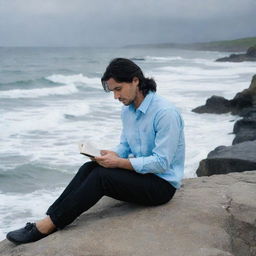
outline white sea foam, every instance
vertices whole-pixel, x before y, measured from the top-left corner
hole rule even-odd
[[[185,120],[185,126],[186,148],[186,160],[185,177],[197,177],[195,172],[198,167],[201,160],[206,158],[209,152],[210,151],[221,145],[230,146],[235,135],[231,133],[233,129],[234,121],[238,118],[227,114],[218,115],[216,114],[202,114],[200,115],[195,113],[192,115],[188,112],[184,112],[183,117]],[[204,150],[201,149],[204,148]]]
[[[3,113],[1,118],[3,122],[1,123],[0,127],[2,127],[4,132],[11,134],[16,133],[20,131],[25,132],[36,130],[43,130],[47,131],[61,124],[61,123],[65,117],[65,114],[75,116],[81,115],[85,115],[89,110],[89,105],[85,102],[79,102],[72,100],[67,100],[64,102],[60,102],[56,103],[52,102],[48,104],[48,106],[30,108],[23,111],[20,111],[18,116],[16,112],[9,112]],[[14,125],[19,122],[19,126]],[[67,104],[65,107],[65,102]]]
[[[78,91],[77,87],[73,84],[72,84],[68,86],[61,86],[49,88],[27,89],[18,89],[10,90],[0,91],[0,98],[4,99],[7,98],[35,98],[47,96],[56,95],[65,95],[72,94],[78,92]]]
[[[0,154],[18,155],[26,157],[30,162],[35,161],[43,164],[55,166],[65,166],[75,165],[84,159],[78,154],[77,143],[81,141],[93,138],[94,142],[102,149],[112,147],[118,142],[120,126],[119,113],[114,126],[109,116],[109,110],[119,112],[121,105],[115,102],[109,94],[103,94],[110,98],[107,102],[104,98],[96,100],[92,98],[76,100],[75,99],[55,102],[50,102],[45,106],[35,107],[21,111],[18,116],[16,112],[10,112],[2,113],[0,127],[2,131],[0,137],[2,137],[1,141]],[[18,160],[17,161],[2,163],[3,169],[11,169],[20,164]],[[102,114],[101,118],[93,117],[93,111],[99,109]],[[86,121],[88,115],[90,115],[90,122]],[[115,134],[115,138],[111,137]]]
[[[7,98],[35,98],[54,95],[67,95],[76,93],[79,91],[78,88],[81,85],[86,85],[87,89],[89,86],[93,88],[98,87],[100,80],[99,78],[90,78],[85,76],[81,74],[73,75],[67,75],[56,74],[46,77],[46,79],[50,81],[55,83],[64,84],[64,86],[57,86],[44,88],[28,89],[17,89],[0,91],[0,98],[4,99]]]
[[[200,67],[183,66],[177,67],[169,66],[158,68],[157,71],[159,72],[163,71],[165,73],[170,73],[170,72],[176,75],[179,75],[178,78],[182,78],[187,80],[199,78],[219,78],[217,79],[224,78],[238,78],[240,74],[252,73],[256,71],[256,65],[254,66],[243,66],[245,65],[239,66],[227,65],[221,69],[218,63],[217,65],[211,66],[216,68],[214,69],[208,69]]]
[[[82,75],[84,74],[68,75],[54,74],[45,78],[55,83],[70,84],[78,84],[80,83],[90,85],[97,85],[100,83],[100,79],[98,78],[90,78],[86,76]]]
[[[6,110],[0,110],[0,138],[1,142],[0,155],[17,155],[24,156],[24,161],[35,163],[44,166],[49,166],[65,172],[76,172],[76,168],[88,159],[79,154],[77,147],[78,142],[90,140],[100,149],[112,148],[118,143],[121,127],[121,122],[119,116],[122,104],[113,100],[112,94],[104,94],[97,91],[97,94],[90,95],[85,92],[82,97],[77,92],[81,86],[96,88],[99,83],[99,78],[90,78],[81,74],[71,76],[58,74],[47,77],[48,80],[62,85],[50,88],[5,91],[5,98],[17,98],[22,94],[24,98],[34,97],[49,96],[56,88],[56,93],[63,92],[71,96],[62,100],[60,96],[57,101],[47,98],[42,99],[44,104],[38,106],[15,109],[15,105]],[[230,98],[243,89],[248,88],[252,76],[256,70],[256,63],[218,63],[208,58],[187,58],[179,56],[155,57],[147,56],[145,72],[156,79],[159,93],[173,102],[181,111],[185,122],[186,154],[185,177],[194,177],[200,160],[204,159],[211,150],[220,145],[231,145],[234,135],[231,134],[236,117],[229,114],[218,115],[212,114],[198,114],[191,112],[191,109],[203,104],[207,98],[214,94]],[[57,196],[60,189],[54,191],[36,191],[29,194],[0,194],[0,241],[5,232],[23,226],[25,222],[40,218],[49,205]],[[14,157],[12,162],[1,162],[1,168],[5,170],[13,168],[21,163]],[[157,68],[148,68],[150,62],[166,66]],[[211,53],[211,59],[215,55]]]
[[[162,63],[172,61],[178,60],[182,60],[185,59],[179,56],[169,57],[158,57],[150,56],[146,56],[145,59],[151,61],[156,62],[160,62]]]
[[[57,197],[61,192],[64,188],[57,188],[53,191],[47,190],[38,190],[31,193],[23,194],[18,194],[12,193],[4,194],[0,193],[0,212],[1,216],[0,221],[0,241],[5,238],[7,232],[11,231],[15,229],[23,227],[27,222],[33,222],[38,220],[45,216],[46,211],[50,205]]]

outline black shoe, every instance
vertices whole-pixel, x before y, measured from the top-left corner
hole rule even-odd
[[[33,242],[37,241],[47,236],[49,234],[44,234],[40,232],[37,228],[35,223],[27,223],[25,227],[20,229],[9,232],[6,237],[8,240],[14,243],[19,244]]]

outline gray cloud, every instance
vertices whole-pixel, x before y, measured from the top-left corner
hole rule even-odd
[[[46,0],[42,1],[36,0],[0,0],[0,45],[6,46],[11,45],[27,46],[34,45],[57,46],[88,46],[95,45],[99,46],[110,45],[116,46],[134,43],[175,42],[185,42],[204,41],[235,38],[247,36],[255,36],[256,32],[255,26],[256,22],[256,1],[252,0],[181,0],[132,0],[128,1],[120,0],[95,0],[91,1],[85,0]]]

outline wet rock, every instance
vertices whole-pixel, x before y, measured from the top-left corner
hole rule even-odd
[[[235,62],[252,61],[256,61],[256,46],[251,46],[253,47],[248,48],[247,52],[244,54],[232,54],[228,57],[226,57],[220,58],[215,61],[220,62]]]
[[[231,111],[231,104],[229,100],[227,100],[223,97],[213,95],[211,98],[207,99],[206,104],[202,106],[200,106],[192,110],[193,112],[200,113],[213,113],[218,114],[227,113]]]
[[[232,100],[228,100],[223,97],[213,95],[211,98],[207,99],[206,104],[202,106],[200,106],[192,110],[193,112],[200,113],[210,113],[219,114],[226,113],[230,112],[235,115],[239,115],[245,110],[249,111],[247,110],[251,109],[251,111],[255,112],[256,110],[256,76],[255,74],[252,78],[250,86],[246,89],[241,92],[237,93],[233,99]]]
[[[236,144],[246,141],[251,141],[256,140],[256,118],[243,118],[245,119],[238,120],[235,124],[233,129],[233,133],[236,134],[236,135],[232,143],[233,145]]]
[[[232,172],[242,172],[248,170],[256,170],[256,140],[253,141],[248,141],[233,145],[234,146],[220,146],[215,149],[208,154],[207,158],[200,161],[199,166],[196,172],[198,176],[208,176],[216,174],[226,174]]]

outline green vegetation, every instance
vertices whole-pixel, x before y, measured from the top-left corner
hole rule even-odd
[[[249,47],[254,46],[256,46],[256,37],[252,37],[248,38],[245,38],[233,40],[217,41],[209,42],[205,43],[201,43],[189,44],[187,45],[198,50],[209,50],[228,51],[233,51],[237,52],[242,51],[246,51]]]
[[[248,48],[252,46],[256,46],[256,37],[252,37],[248,38],[245,38],[233,40],[216,41],[208,42],[192,43],[188,44],[180,43],[173,43],[153,44],[133,45],[125,46],[128,48],[139,47],[143,47],[143,48],[147,47],[168,48],[175,48],[179,49],[196,50],[216,51],[233,52],[246,52]]]

